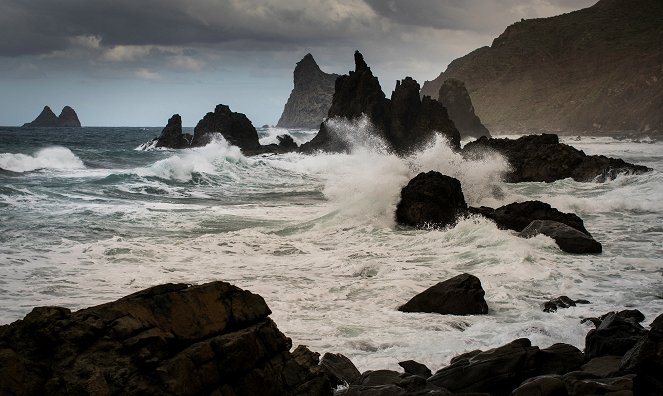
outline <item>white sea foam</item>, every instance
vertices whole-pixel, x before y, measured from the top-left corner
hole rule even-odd
[[[42,149],[38,151],[33,155],[17,153],[4,153],[0,154],[0,169],[3,169],[19,173],[45,169],[67,170],[74,169],[81,169],[85,168],[83,161],[67,148],[55,146]]]

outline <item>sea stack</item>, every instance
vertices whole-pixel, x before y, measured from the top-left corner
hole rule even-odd
[[[356,120],[363,116],[368,117],[377,134],[391,150],[399,154],[413,151],[432,139],[437,132],[447,138],[451,146],[457,149],[460,147],[460,136],[443,105],[427,96],[419,98],[419,84],[409,76],[398,82],[389,100],[383,92],[377,77],[373,75],[360,52],[356,51],[354,56],[355,60],[355,70],[346,75],[340,77],[336,80],[334,96],[328,114],[328,119]],[[303,152],[326,151],[340,152],[349,150],[348,142],[336,134],[327,123],[323,123],[318,134],[301,148]]]
[[[69,106],[65,106],[62,110],[60,116],[56,116],[49,106],[44,106],[42,111],[35,120],[29,123],[25,123],[22,127],[82,127],[75,110]]]
[[[477,138],[482,136],[491,137],[490,133],[476,114],[469,94],[465,86],[464,82],[453,78],[445,80],[439,92],[439,100],[446,108],[451,119],[458,130],[462,138],[470,137]]]
[[[311,129],[318,128],[326,116],[332,101],[337,74],[329,74],[322,71],[309,52],[296,66],[294,72],[294,87],[290,95],[279,120],[277,126],[284,128],[306,128]]]

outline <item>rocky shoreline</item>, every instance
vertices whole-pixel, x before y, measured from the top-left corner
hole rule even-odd
[[[201,285],[169,284],[155,286],[112,302],[74,312],[62,307],[41,307],[33,309],[24,319],[0,327],[0,393],[10,395],[248,395],[561,395],[654,395],[663,393],[663,382],[659,375],[663,366],[663,314],[653,320],[648,329],[640,325],[646,318],[637,310],[611,312],[596,318],[587,318],[597,326],[587,334],[584,352],[571,345],[558,343],[546,348],[533,347],[529,339],[522,338],[486,351],[473,350],[452,358],[449,364],[433,372],[428,367],[411,360],[398,363],[405,371],[374,370],[361,373],[347,357],[328,352],[321,356],[302,345],[292,350],[292,343],[269,317],[271,312],[262,297],[224,282],[213,282]],[[457,306],[465,306],[463,299],[479,302],[480,314],[486,311],[479,279],[465,274],[442,284],[440,291]]]

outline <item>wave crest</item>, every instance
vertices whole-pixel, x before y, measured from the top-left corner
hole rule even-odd
[[[28,155],[20,153],[4,153],[0,154],[0,169],[21,173],[44,169],[66,170],[77,169],[86,169],[83,161],[67,148],[56,146],[42,149],[38,151],[33,155]]]

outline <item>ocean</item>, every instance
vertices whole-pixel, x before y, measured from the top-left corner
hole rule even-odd
[[[0,128],[0,325],[23,318],[34,306],[55,305],[76,309],[107,302],[150,286],[167,282],[201,283],[214,280],[226,281],[264,297],[280,330],[293,339],[293,345],[303,344],[318,352],[338,352],[349,356],[360,369],[398,368],[397,362],[414,358],[435,370],[445,366],[451,357],[469,350],[495,347],[524,336],[543,348],[560,341],[582,347],[590,325],[580,323],[581,318],[597,316],[613,310],[640,309],[649,322],[663,311],[663,142],[602,137],[568,137],[561,140],[590,154],[604,154],[654,168],[653,173],[625,176],[603,183],[558,182],[509,184],[501,181],[508,164],[498,154],[481,161],[464,160],[440,139],[418,154],[403,158],[392,155],[373,141],[355,139],[352,154],[245,156],[221,139],[199,149],[142,151],[136,148],[159,134],[161,128],[128,128],[36,129]],[[401,188],[417,173],[434,169],[460,179],[468,205],[497,206],[530,199],[542,200],[561,210],[577,213],[604,250],[601,255],[573,255],[562,252],[549,237],[522,239],[478,216],[464,219],[451,229],[413,230],[395,225],[394,212]],[[466,271],[481,278],[490,312],[483,316],[450,316],[400,313],[396,308],[431,285]],[[553,313],[542,313],[542,302],[563,295],[592,302]],[[316,131],[259,129],[262,144],[274,142],[277,134],[291,132],[299,144],[313,137]],[[348,136],[364,136],[363,125],[347,124]]]

